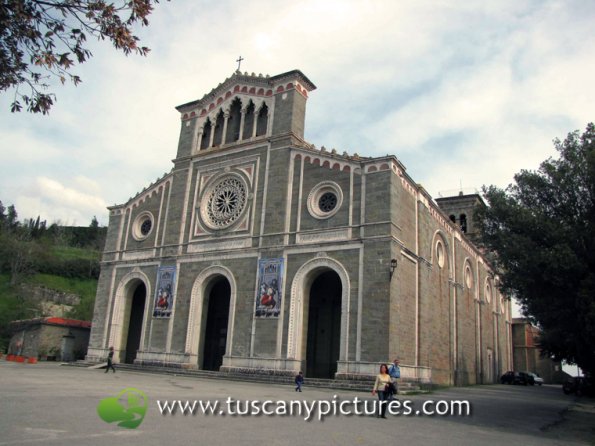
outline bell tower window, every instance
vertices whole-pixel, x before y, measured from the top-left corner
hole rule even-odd
[[[253,137],[253,133],[255,114],[255,109],[254,102],[250,101],[246,109],[244,120],[243,139],[249,139]]]
[[[217,146],[221,145],[222,141],[224,122],[224,114],[222,110],[218,113],[215,123],[213,143],[213,147],[217,147]]]
[[[203,128],[202,139],[201,138],[200,150],[203,150],[208,148],[209,147],[211,132],[212,128],[210,119],[207,118]]]
[[[239,98],[235,98],[230,107],[229,115],[227,125],[227,129],[226,136],[225,140],[226,144],[238,141],[240,133],[241,115],[241,102]]]
[[[266,134],[267,130],[268,113],[268,109],[267,105],[263,103],[262,107],[260,109],[258,114],[257,123],[256,136],[261,136]]]

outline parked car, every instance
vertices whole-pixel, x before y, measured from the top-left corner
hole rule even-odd
[[[512,384],[527,385],[529,382],[529,376],[524,372],[507,371],[500,379],[501,384]]]
[[[562,389],[565,394],[569,394],[573,393],[578,396],[587,395],[595,395],[595,388],[592,381],[585,377],[576,377],[570,378],[564,382]]]
[[[526,372],[526,373],[529,377],[529,383],[530,385],[534,385],[536,384],[540,386],[543,385],[544,381],[538,374],[531,372]]]

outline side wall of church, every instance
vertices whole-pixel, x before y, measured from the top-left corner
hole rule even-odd
[[[419,188],[414,187],[408,179],[395,173],[393,177],[392,196],[392,232],[394,248],[393,257],[399,262],[391,284],[390,358],[399,356],[401,363],[431,369],[432,380],[437,383],[462,385],[483,382],[496,382],[500,374],[507,370],[509,351],[506,335],[509,313],[503,312],[487,264],[480,255]]]

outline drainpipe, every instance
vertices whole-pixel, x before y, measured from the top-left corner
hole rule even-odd
[[[457,312],[457,277],[456,273],[457,269],[456,262],[456,253],[455,246],[456,240],[455,233],[453,230],[452,241],[452,254],[453,276],[453,315],[452,313],[453,321],[453,363],[454,383],[456,386],[458,379],[458,335]]]
[[[415,294],[415,366],[418,367],[419,363],[420,348],[419,343],[420,334],[419,311],[419,280],[420,276],[419,269],[420,268],[419,245],[419,198],[416,197],[415,218],[415,249],[416,261]]]

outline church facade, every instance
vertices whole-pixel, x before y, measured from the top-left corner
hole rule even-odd
[[[449,385],[495,382],[512,364],[510,303],[499,292],[490,264],[457,223],[452,221],[421,186],[415,183],[395,156],[371,158],[317,148],[304,140],[305,109],[309,95],[316,87],[302,72],[296,70],[271,77],[237,72],[199,100],[176,107],[181,116],[181,132],[172,170],[122,205],[111,207],[87,359],[102,361],[112,345],[118,362],[246,373],[293,375],[302,369],[307,377],[351,379],[376,375],[379,364],[400,357],[403,378]]]

